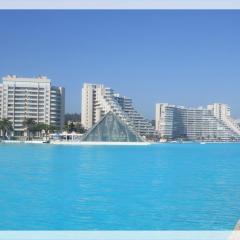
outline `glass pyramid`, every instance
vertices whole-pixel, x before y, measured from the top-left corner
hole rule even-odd
[[[91,141],[96,142],[94,141],[113,142],[141,142],[143,141],[140,136],[131,129],[130,129],[128,125],[118,118],[114,113],[110,111],[83,136],[82,141]]]

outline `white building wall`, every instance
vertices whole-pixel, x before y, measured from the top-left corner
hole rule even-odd
[[[240,139],[240,128],[230,116],[230,108],[226,105],[213,104],[208,106],[207,108],[185,108],[185,107],[166,104],[156,104],[156,129],[162,137],[165,136],[172,138],[187,138],[192,140],[203,139],[219,139],[223,140],[230,139]]]
[[[174,117],[173,115],[175,107],[175,105],[170,105],[166,103],[157,103],[156,106],[156,120],[155,127],[157,132],[161,134],[162,137],[172,137],[174,133],[173,132]]]
[[[36,78],[26,78],[18,77],[14,75],[10,75],[3,78],[2,89],[1,111],[1,118],[5,118],[9,119],[12,123],[14,130],[16,134],[21,134],[24,130],[23,124],[24,119],[31,118],[37,123],[51,124],[51,80],[44,76],[40,76]],[[64,111],[64,109],[57,109],[57,111]],[[60,122],[64,114],[62,112]]]
[[[61,130],[63,129],[65,120],[65,88],[63,87],[59,87],[61,96],[60,100],[61,98],[61,104],[60,109],[61,113],[60,118],[60,126]]]
[[[111,111],[115,114],[122,120],[136,131],[141,135],[147,135],[155,133],[153,126],[136,111],[132,105],[132,100],[126,97],[122,97],[118,94],[115,94],[113,90],[104,86],[99,84],[92,84],[84,83],[82,90],[82,107],[81,116],[82,120],[81,121],[83,126],[87,129],[91,128],[94,124],[100,120],[107,112]]]
[[[94,102],[94,97],[96,94],[96,85],[92,84],[84,84],[83,88],[82,89],[82,101],[81,122],[84,128],[88,129],[92,127],[93,125],[93,120]]]
[[[0,84],[0,119],[2,119],[2,109],[3,105],[2,107],[3,95],[3,84]]]
[[[210,110],[211,110],[216,118],[219,119],[224,122],[232,129],[239,134],[240,134],[240,129],[239,125],[235,120],[231,118],[231,111],[230,107],[226,104],[219,103],[215,103],[211,105],[209,105],[206,107]]]
[[[161,125],[162,120],[161,122],[163,112],[164,110],[164,104],[157,103],[156,105],[155,114],[155,127],[156,131],[160,131]]]
[[[231,111],[230,107],[226,104],[219,103],[215,103],[207,106],[208,109],[213,111],[214,116],[218,118],[219,119],[223,120],[229,117],[230,117],[231,113]]]

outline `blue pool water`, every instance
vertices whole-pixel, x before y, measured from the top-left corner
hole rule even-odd
[[[0,230],[141,230],[231,230],[240,216],[240,144],[163,144],[148,146],[66,146],[16,144],[0,144]]]

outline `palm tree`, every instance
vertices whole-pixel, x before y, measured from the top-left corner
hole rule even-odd
[[[35,132],[37,132],[39,135],[38,136],[42,137],[42,132],[45,128],[45,124],[43,123],[36,123],[33,127],[32,131]]]
[[[79,123],[75,125],[75,129],[77,130],[74,130],[78,133],[85,133],[86,131],[86,129],[82,126],[83,125]]]
[[[48,133],[54,133],[55,131],[59,131],[59,128],[57,126],[53,125],[49,125]]]
[[[35,123],[34,119],[30,118],[26,118],[25,120],[24,118],[23,125],[26,129],[27,133],[27,140],[31,139],[30,138],[30,133],[35,130],[34,129],[36,126],[36,121]]]
[[[6,139],[8,133],[13,130],[12,124],[8,119],[4,118],[5,119],[0,120],[0,130],[2,130],[4,140],[5,139]]]
[[[39,123],[35,126],[34,130],[35,128],[35,131],[42,132],[44,129],[44,137],[45,135],[46,139],[49,134],[50,133],[55,131],[56,129],[57,131],[57,127],[53,126],[54,125],[50,125],[43,123]]]

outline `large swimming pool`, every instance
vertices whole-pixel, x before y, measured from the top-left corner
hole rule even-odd
[[[240,216],[240,144],[162,144],[147,146],[67,146],[16,144],[0,144],[0,230],[141,230],[231,230]]]

